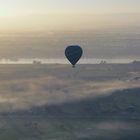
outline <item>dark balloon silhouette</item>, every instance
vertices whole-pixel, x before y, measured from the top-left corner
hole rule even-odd
[[[70,62],[73,66],[74,68],[76,64],[82,56],[83,52],[83,51],[81,47],[77,45],[72,45],[74,46],[68,46],[65,51],[65,55],[66,57]]]

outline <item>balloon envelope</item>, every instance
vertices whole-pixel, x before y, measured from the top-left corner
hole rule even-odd
[[[83,53],[83,51],[81,47],[76,45],[72,45],[74,46],[68,46],[65,51],[65,55],[66,57],[70,62],[73,66],[74,68],[75,66],[75,65],[79,60],[81,57]]]

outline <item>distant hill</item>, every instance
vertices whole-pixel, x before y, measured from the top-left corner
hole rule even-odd
[[[10,113],[10,115],[32,115],[39,116],[50,117],[55,118],[53,117],[68,118],[85,118],[90,117],[88,118],[97,117],[102,117],[100,118],[107,117],[121,117],[134,118],[132,117],[139,118],[140,116],[140,88],[136,88],[132,89],[128,89],[120,90],[116,91],[109,95],[107,95],[100,97],[92,99],[86,99],[79,101],[77,101],[66,103],[55,105],[36,107],[34,107],[29,110],[14,112]]]

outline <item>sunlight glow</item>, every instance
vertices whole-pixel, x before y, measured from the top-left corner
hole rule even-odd
[[[123,19],[125,19],[124,23],[126,23],[128,16],[124,18],[120,17],[117,14],[116,18],[113,14],[130,13],[140,13],[139,6],[136,5],[140,4],[140,3],[135,0],[124,0],[123,2],[119,0],[97,0],[99,1],[93,0],[58,0],[60,1],[52,0],[0,0],[0,21],[1,19],[0,29],[12,29],[19,28],[24,30],[25,28],[28,29],[34,28],[35,29],[53,29],[58,28],[60,29],[64,27],[65,28],[81,28],[86,26],[89,27],[93,25],[96,27],[96,25],[101,25],[105,22],[106,24],[111,23],[116,20],[118,21],[116,22],[119,26],[121,24],[119,22],[123,23]],[[135,19],[131,20],[135,22]],[[117,19],[114,20],[113,17]],[[132,15],[130,18],[133,17]]]

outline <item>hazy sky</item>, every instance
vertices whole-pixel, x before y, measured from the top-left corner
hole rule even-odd
[[[126,58],[130,57],[132,58],[136,58],[140,56],[140,49],[139,45],[140,39],[140,0],[0,0],[0,57],[48,57],[52,58],[55,57],[59,58],[64,56],[63,52],[66,46],[72,44],[78,44],[85,48],[85,57],[106,58],[110,58],[119,57]],[[42,34],[40,36],[38,32]],[[20,35],[24,32],[25,34]]]
[[[121,9],[125,12],[132,12],[136,11],[139,12],[140,6],[140,1],[138,0],[56,0],[58,1],[54,0],[0,0],[1,17],[2,16],[11,16],[19,14],[24,13],[28,14],[29,12],[33,13],[40,12],[40,11],[47,12],[51,11],[52,12],[57,11],[55,12],[64,11],[68,11],[72,12],[72,10],[77,11],[90,10],[93,12],[97,11],[100,12],[106,11],[115,12],[120,12],[119,9]],[[118,8],[118,11],[115,10],[117,10]]]
[[[109,21],[112,25],[116,24],[120,25],[120,22],[124,25],[123,21],[129,24],[132,24],[131,21],[135,21],[138,17],[137,14],[140,13],[140,1],[138,0],[0,0],[0,18],[1,22],[0,29],[16,29],[14,28],[21,29],[42,29],[47,28],[47,29],[72,28],[76,27],[75,28],[79,27],[80,29],[85,28],[93,28],[93,24],[94,24],[94,28],[99,27],[97,26],[102,27],[102,23],[105,22],[107,25]],[[120,14],[121,12],[121,15],[116,15],[116,16],[115,19],[113,14]],[[132,15],[126,15],[128,14],[134,14]],[[107,15],[110,14],[109,16]]]

